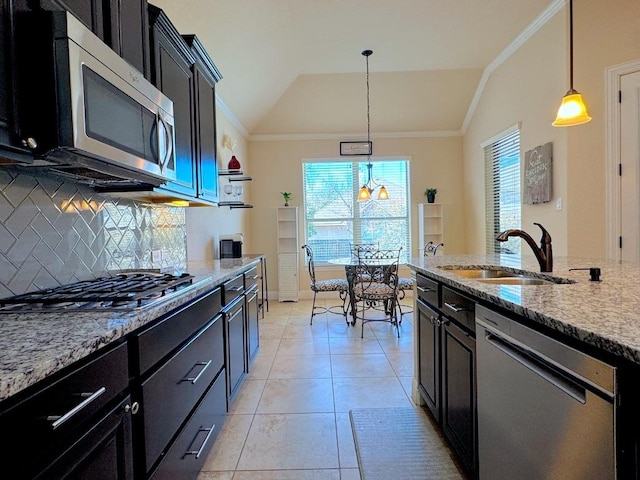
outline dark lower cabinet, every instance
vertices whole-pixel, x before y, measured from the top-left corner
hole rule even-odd
[[[54,479],[129,480],[133,480],[133,461],[131,415],[131,397],[126,397],[122,402],[104,416],[95,426],[79,439],[33,479]]]
[[[0,463],[11,479],[112,479],[127,480],[133,478],[132,415],[134,411],[133,404],[127,393],[128,383],[128,351],[126,342],[103,349],[55,374],[41,383],[2,402],[0,409],[0,428],[4,441],[0,453]]]
[[[253,360],[258,351],[259,345],[259,316],[258,293],[257,285],[256,287],[254,287],[245,294],[246,302],[246,310],[247,342],[247,365],[249,365]]]
[[[205,395],[190,418],[188,422],[163,458],[160,464],[151,477],[154,480],[174,480],[188,478],[196,478],[203,466],[209,452],[226,418],[226,381],[224,368]]]
[[[475,304],[474,300],[417,272],[415,306],[417,325],[418,390],[426,406],[439,425],[458,457],[461,463],[471,478],[476,478],[478,462],[477,455],[476,363],[475,342]]]
[[[417,333],[419,337],[418,346],[419,388],[426,405],[438,423],[441,418],[441,373],[440,346],[441,338],[440,315],[421,300],[417,299]]]
[[[132,390],[134,397],[140,399],[141,410],[134,420],[134,453],[136,457],[136,479],[157,478],[170,478],[184,480],[195,479],[201,464],[224,420],[226,413],[226,387],[224,321],[220,311],[222,303],[222,288],[218,288],[183,306],[130,336],[134,375]]]
[[[226,361],[229,404],[233,401],[245,376],[246,371],[245,348],[245,303],[244,296],[239,296],[229,305],[224,307],[223,312],[225,321]]]
[[[445,435],[451,443],[468,472],[477,472],[477,420],[476,397],[476,356],[475,339],[470,332],[464,330],[446,317],[442,317],[442,353],[441,357],[442,367],[442,413],[441,424]]]

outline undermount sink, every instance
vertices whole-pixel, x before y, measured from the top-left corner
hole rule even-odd
[[[466,278],[489,284],[500,285],[543,285],[566,284],[577,283],[573,280],[546,274],[538,274],[522,270],[512,269],[506,269],[502,267],[470,268],[466,268],[462,266],[443,266],[438,268],[440,268],[456,275]]]
[[[498,269],[447,269],[446,270],[459,276],[467,278],[476,279],[484,279],[505,277],[509,277],[520,276],[518,274],[504,270]]]
[[[557,282],[535,277],[518,276],[512,277],[484,278],[478,278],[477,280],[481,282],[490,284],[507,285],[550,285],[557,284]]]

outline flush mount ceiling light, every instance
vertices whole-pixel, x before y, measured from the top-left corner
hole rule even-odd
[[[372,174],[372,170],[373,166],[370,160],[370,156],[368,153],[367,158],[368,162],[367,166],[368,180],[360,189],[358,194],[357,201],[363,201],[370,200],[373,192],[376,187],[380,186],[377,199],[380,200],[386,200],[390,198],[384,185],[379,185],[373,181]],[[367,141],[368,145],[372,145],[370,135],[370,96],[369,73],[369,56],[374,52],[371,50],[365,50],[360,53],[366,58],[366,78],[367,100]]]
[[[569,14],[570,50],[569,54],[570,64],[570,88],[563,98],[555,120],[552,125],[557,127],[572,126],[589,122],[592,118],[588,115],[587,110],[582,98],[582,95],[573,88],[573,17],[572,0],[569,0]]]

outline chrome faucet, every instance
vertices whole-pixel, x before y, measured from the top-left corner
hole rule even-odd
[[[509,229],[502,232],[496,237],[496,240],[502,242],[507,241],[509,237],[517,236],[525,240],[531,248],[539,263],[541,272],[552,272],[553,264],[551,237],[547,230],[540,224],[533,222],[542,230],[542,236],[540,242],[540,247],[538,247],[532,237],[524,231],[520,229]]]

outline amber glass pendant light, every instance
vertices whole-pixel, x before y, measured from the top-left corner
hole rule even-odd
[[[573,126],[589,122],[592,119],[588,113],[581,94],[573,88],[573,15],[572,0],[569,0],[569,14],[570,44],[570,88],[563,98],[561,105],[558,111],[556,120],[551,124],[556,127]]]
[[[377,198],[379,200],[389,200],[389,195],[384,185],[379,185],[374,182],[372,176],[372,171],[373,165],[370,160],[370,155],[367,155],[368,164],[367,165],[367,171],[368,177],[367,182],[363,185],[359,191],[357,198],[358,201],[365,201],[370,200],[373,192],[376,187],[380,186]],[[366,78],[367,100],[367,140],[370,146],[371,144],[370,131],[370,96],[369,73],[369,62],[368,58],[374,51],[366,49],[360,53],[366,58]]]

